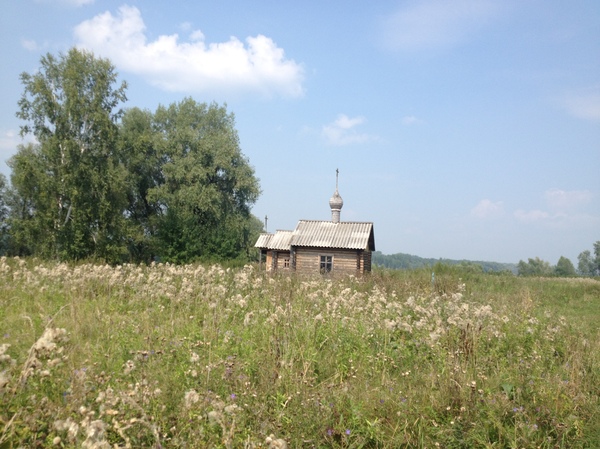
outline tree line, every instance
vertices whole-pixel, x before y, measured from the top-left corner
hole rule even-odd
[[[476,272],[496,273],[507,272],[516,273],[516,264],[482,261],[472,261],[464,260],[425,258],[413,255],[403,253],[399,253],[388,255],[383,254],[379,251],[373,252],[373,264],[392,269],[415,269],[427,267],[433,267],[437,265],[446,265],[456,267],[467,271]]]
[[[568,258],[561,256],[555,266],[539,258],[529,258],[527,262],[521,260],[516,264],[492,262],[425,258],[408,254],[400,253],[388,255],[383,254],[379,251],[373,252],[373,263],[378,266],[394,269],[416,269],[425,267],[450,266],[471,272],[500,273],[510,273],[522,276],[559,276],[563,277],[580,276],[600,276],[600,240],[593,244],[593,253],[587,249],[579,254],[577,269]]]
[[[10,183],[0,173],[0,254],[71,260],[96,259],[111,263],[165,261],[180,263],[203,259],[248,259],[254,242],[263,224],[249,212],[260,193],[259,183],[248,160],[241,151],[234,116],[223,106],[196,102],[191,97],[167,106],[159,105],[154,112],[134,107],[125,109],[127,82],[118,82],[115,68],[109,60],[96,57],[91,53],[73,48],[66,54],[42,56],[38,72],[21,74],[23,89],[16,115],[22,120],[21,135],[33,135],[35,143],[19,145],[16,154],[7,162],[11,170]]]
[[[550,263],[539,258],[529,258],[527,262],[520,260],[517,266],[519,275],[524,276],[560,276],[567,277],[580,275],[581,276],[600,276],[600,241],[596,241],[593,246],[593,257],[591,251],[585,250],[578,255],[578,264],[576,269],[572,262],[567,257],[561,256],[555,266],[551,266]]]

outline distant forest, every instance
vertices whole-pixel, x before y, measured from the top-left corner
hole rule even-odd
[[[414,269],[426,267],[432,267],[439,263],[446,265],[455,265],[475,271],[490,272],[505,272],[509,271],[515,274],[518,273],[517,264],[480,261],[457,260],[447,259],[424,258],[417,256],[408,254],[400,253],[389,255],[382,254],[379,250],[373,253],[373,264],[377,266],[394,269]]]

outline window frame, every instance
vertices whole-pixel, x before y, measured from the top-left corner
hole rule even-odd
[[[333,254],[320,254],[319,257],[319,269],[320,273],[324,274],[331,273],[333,270],[334,262],[334,258]]]

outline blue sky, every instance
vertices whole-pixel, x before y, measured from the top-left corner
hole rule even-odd
[[[261,219],[268,215],[268,230],[293,229],[299,219],[330,219],[328,201],[335,189],[335,170],[339,167],[339,191],[344,200],[341,220],[374,222],[377,249],[387,254],[402,252],[426,257],[515,262],[537,256],[554,264],[564,255],[577,265],[577,255],[600,239],[600,3],[596,0],[442,0],[365,2],[353,1],[201,1],[24,0],[2,2],[0,9],[0,51],[4,62],[0,67],[0,172],[10,175],[6,162],[21,141],[16,111],[22,89],[18,74],[37,70],[42,54],[65,52],[75,45],[112,60],[122,78],[129,82],[127,106],[153,110],[190,96],[199,101],[224,103],[235,115],[241,146],[260,179],[262,194],[252,211]]]

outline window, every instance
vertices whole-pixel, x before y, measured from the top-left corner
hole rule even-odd
[[[289,268],[290,266],[290,259],[291,258],[287,257],[285,259],[284,257],[283,263],[283,267],[285,268]]]
[[[320,272],[323,273],[327,273],[332,271],[332,256],[330,255],[321,255],[320,258]]]

